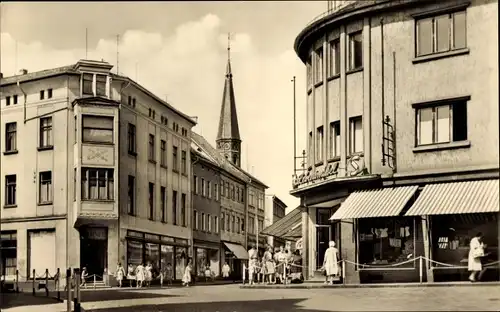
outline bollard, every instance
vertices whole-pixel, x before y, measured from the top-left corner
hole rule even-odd
[[[19,285],[18,287],[19,283],[18,285],[19,281],[19,272],[20,271],[16,270],[16,293],[19,293]]]
[[[243,286],[245,283],[245,265],[243,262],[242,271],[243,271],[242,278]]]
[[[48,279],[48,274],[49,276],[48,269],[46,269],[45,274],[45,287],[46,295],[48,298],[49,294]]]
[[[345,286],[346,281],[345,279],[346,275],[344,274],[346,274],[345,269],[346,271],[345,266],[345,260],[342,260],[342,281]]]
[[[68,268],[66,271],[66,279],[67,297],[67,312],[71,312],[72,311],[71,300],[72,302],[71,294],[72,290],[71,279],[71,268]]]
[[[76,279],[75,285],[75,289],[74,308],[74,312],[81,312],[80,303],[81,296],[80,295],[80,282],[81,284],[80,277],[80,269],[76,268],[74,270],[75,279]]]
[[[421,285],[423,281],[423,261],[421,255],[419,258],[419,279]]]
[[[36,276],[35,273],[36,275],[35,269],[33,269],[32,284],[32,295],[35,296],[35,280]]]
[[[56,272],[57,280],[54,282],[56,283],[57,299],[60,300],[60,270],[61,269],[57,268],[57,274]]]
[[[93,288],[96,289],[96,276],[94,273],[93,278]]]

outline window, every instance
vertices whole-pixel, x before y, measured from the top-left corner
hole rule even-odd
[[[235,188],[233,184],[231,186],[231,199],[234,200],[235,200]]]
[[[223,196],[224,196],[224,182],[222,181],[220,185],[220,195]]]
[[[255,234],[255,218],[253,217],[249,217],[249,233],[251,234]]]
[[[201,226],[203,231],[207,230],[206,229],[205,215],[203,212],[201,215]]]
[[[241,230],[244,234],[245,230],[245,222],[243,217],[241,220]]]
[[[128,195],[127,202],[127,208],[128,214],[132,216],[135,215],[135,177],[130,175],[128,177],[128,188],[127,197]]]
[[[181,151],[181,173],[183,174],[187,174],[187,155],[186,151]]]
[[[85,95],[93,95],[93,74],[83,74],[82,85],[82,94]]]
[[[131,106],[132,104],[132,97],[130,96],[128,96],[128,105]]]
[[[113,117],[107,116],[87,115],[83,115],[82,137],[83,143],[113,143],[113,125],[114,121]]]
[[[249,200],[249,204],[250,206],[254,206],[254,193],[251,189],[249,196],[250,197]]]
[[[40,140],[39,145],[41,148],[46,147],[50,147],[53,145],[52,140],[52,117],[46,117],[40,119]]]
[[[12,152],[17,151],[17,124],[16,122],[6,123],[6,130],[5,151],[7,152]]]
[[[201,178],[201,188],[202,196],[205,197],[206,195],[205,182],[204,178]]]
[[[13,95],[13,102],[14,106],[16,104],[18,104],[18,96],[17,95]]]
[[[219,233],[220,232],[219,227],[219,218],[216,216],[214,216],[214,229],[215,233]]]
[[[335,76],[340,74],[340,41],[341,40],[337,39],[330,42],[329,45],[328,67],[328,77],[330,77]]]
[[[212,198],[211,181],[207,181],[207,194],[208,198]]]
[[[132,98],[132,107],[134,107],[135,109],[136,105],[136,98]]]
[[[219,194],[220,194],[218,189],[218,185],[216,182],[214,185],[214,194],[215,200],[219,200],[220,198],[219,199]]]
[[[82,168],[82,183],[81,188],[82,196],[82,200],[114,200],[114,170],[112,169]]]
[[[423,145],[446,143],[467,140],[467,109],[465,101],[458,101],[451,104],[417,109],[417,146]]]
[[[211,216],[210,214],[207,214],[207,219],[206,217],[207,225],[207,231],[210,232],[212,231],[212,227]]]
[[[10,106],[11,102],[11,97],[10,96],[6,96],[6,106]]]
[[[199,227],[198,213],[195,209],[193,212],[193,226],[196,231],[197,229],[198,231]]]
[[[106,96],[106,90],[107,76],[105,75],[96,75],[96,96]]]
[[[415,255],[414,236],[414,223],[412,218],[366,218],[358,220],[359,236],[359,263],[363,264],[378,265],[382,266],[392,264],[404,262]],[[401,265],[401,267],[412,267],[416,264],[413,262]]]
[[[351,155],[355,153],[363,152],[363,136],[362,117],[353,117],[355,118],[350,118],[350,132],[349,143],[350,153]]]
[[[128,125],[128,136],[127,140],[128,152],[132,154],[135,154],[136,152],[136,126],[130,123]]]
[[[362,68],[363,64],[363,53],[362,36],[362,32],[358,32],[350,34],[349,35],[349,70],[353,70],[357,69]]]
[[[17,179],[16,175],[6,175],[5,180],[6,189],[5,204],[7,206],[14,206],[16,205],[17,187]]]
[[[437,53],[444,52],[466,48],[466,11],[461,11],[453,13],[440,15],[428,18],[422,19],[416,21],[416,36],[417,40],[416,45],[416,56],[422,56]]]
[[[52,191],[52,173],[51,171],[48,171],[44,172],[40,172],[39,177],[39,203],[43,204],[52,203],[53,198]]]
[[[323,153],[324,135],[323,126],[321,126],[317,128],[316,143],[316,162],[319,162],[323,160]]]
[[[263,220],[258,220],[258,228],[259,234],[263,229]]]
[[[307,81],[307,85],[308,87],[312,85],[312,59],[310,55],[309,57],[306,64],[306,69]]]
[[[240,217],[237,217],[236,220],[236,233],[240,234]]]
[[[178,171],[178,148],[177,146],[173,146],[173,154],[172,163],[173,169],[174,171]]]
[[[238,187],[236,187],[236,199],[239,203],[240,201],[240,188]]]
[[[2,231],[0,237],[1,243],[0,247],[1,251],[1,259],[0,267],[1,269],[0,276],[5,277],[15,278],[16,274],[17,266],[17,235],[16,231]]]
[[[224,231],[225,229],[225,213],[223,212],[221,212],[220,223],[221,227],[221,231]]]
[[[312,130],[310,133],[309,131],[308,144],[308,151],[310,156],[310,160],[312,163],[313,159],[313,152],[314,148],[313,135]]]
[[[154,201],[155,203],[154,196],[154,183],[149,182],[148,193],[148,198],[149,208],[148,215],[148,219],[153,220],[154,218]]]
[[[148,160],[154,162],[155,160],[155,137],[153,134],[149,134],[149,138],[148,153]]]
[[[233,214],[232,219],[232,230],[231,232],[235,233],[236,231],[235,224],[236,226],[236,218]]]
[[[45,98],[45,92],[46,91],[42,90],[40,92],[40,100],[44,100]]]
[[[174,225],[178,225],[177,216],[177,191],[173,191],[172,200],[173,217],[173,221]]]
[[[230,182],[225,182],[225,196],[228,198],[230,198],[230,191],[229,186],[230,188],[229,183]]]
[[[160,164],[165,167],[167,164],[166,146],[166,142],[165,140],[161,140],[160,145],[161,149],[160,154],[161,152],[160,159]]]
[[[318,83],[322,81],[323,79],[323,47],[317,49],[315,53],[316,55],[314,65],[315,63],[314,70],[314,83]]]
[[[161,222],[165,223],[167,222],[167,218],[166,201],[166,188],[162,186],[160,190],[161,200],[161,213],[162,217],[161,218]]]
[[[330,146],[329,153],[329,158],[341,157],[340,156],[340,121],[338,121],[330,123],[330,140],[329,144]]]
[[[53,97],[53,89],[49,88],[47,91],[47,98],[49,98],[49,99]]]
[[[186,194],[182,193],[184,194],[181,194],[181,225],[185,227],[186,225],[187,227],[186,216],[186,203],[187,205],[186,198]]]
[[[194,194],[198,194],[198,178],[195,174],[194,176],[193,183],[193,190]]]

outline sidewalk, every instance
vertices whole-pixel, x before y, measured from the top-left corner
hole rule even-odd
[[[317,283],[306,282],[301,284],[289,284],[285,285],[281,284],[271,285],[264,285],[260,284],[251,286],[247,284],[239,286],[242,289],[310,289],[333,288],[400,288],[423,287],[444,287],[479,286],[500,286],[500,282],[480,282],[476,283],[466,282],[446,282],[424,283],[395,283],[351,284],[342,284],[326,285],[322,283]]]

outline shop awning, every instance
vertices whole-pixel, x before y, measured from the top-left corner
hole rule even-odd
[[[242,245],[225,242],[223,242],[227,249],[229,249],[234,255],[237,259],[246,260],[248,260],[248,253]]]
[[[290,229],[290,231],[282,238],[286,239],[284,240],[295,241],[299,240],[302,236],[302,222],[301,222],[299,223],[298,223]]]
[[[482,180],[480,181],[472,181],[434,184],[426,185],[423,189],[417,200],[405,215],[409,216],[430,215],[460,214],[473,213],[500,212],[499,201],[499,180]]]
[[[298,207],[293,210],[287,214],[281,219],[275,222],[261,231],[260,234],[267,235],[286,239],[287,235],[293,234],[292,231],[297,229],[300,225],[302,221],[301,209]]]
[[[402,187],[377,189],[375,190],[364,190],[351,193],[346,200],[342,203],[340,207],[329,220],[334,220],[381,217],[398,216],[412,197],[416,192],[419,186],[404,186]]]

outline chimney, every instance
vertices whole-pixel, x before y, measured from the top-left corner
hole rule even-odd
[[[28,70],[26,69],[21,69],[19,72],[20,75],[24,75],[28,74]]]

